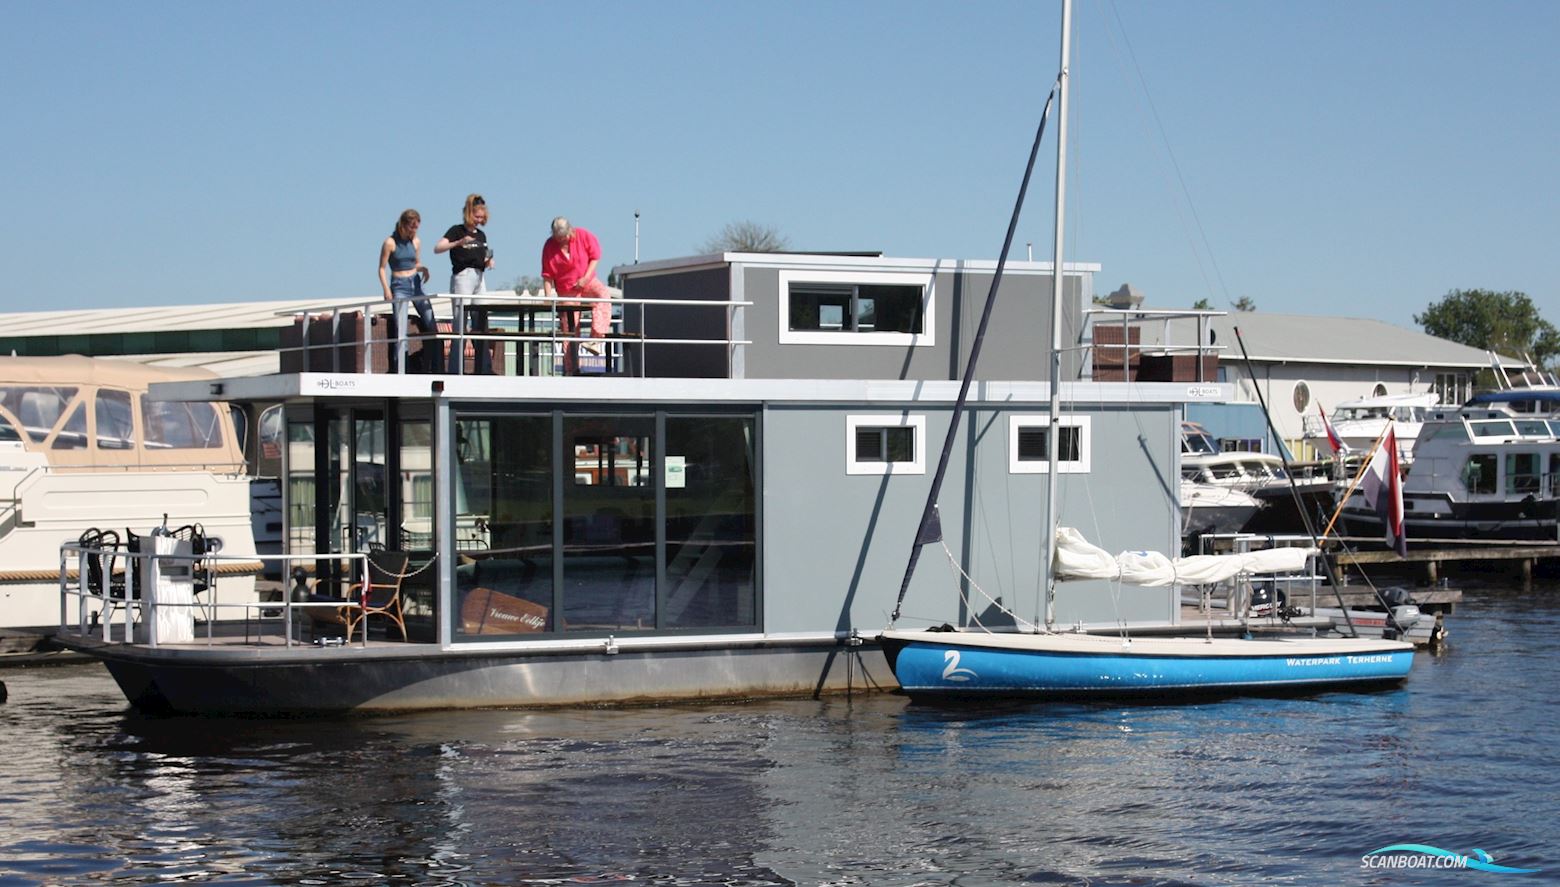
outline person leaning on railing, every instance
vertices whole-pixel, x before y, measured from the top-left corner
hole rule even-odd
[[[586,229],[573,227],[567,218],[558,216],[551,222],[551,236],[544,244],[542,252],[542,275],[544,296],[571,297],[609,299],[612,291],[595,276],[602,253],[598,239]],[[559,306],[576,309],[559,311],[559,332],[566,337],[579,337],[579,315],[584,303],[561,301]],[[605,301],[590,303],[592,320],[591,335],[599,339],[605,335],[611,318],[611,305]],[[563,371],[565,375],[577,374],[579,361],[578,342],[566,342],[563,357]]]
[[[420,239],[415,235],[420,226],[420,214],[414,209],[407,209],[400,216],[392,234],[384,240],[379,258],[378,271],[385,301],[401,298],[412,298],[410,317],[418,326],[423,335],[432,336],[438,332],[431,303],[423,294],[422,283],[429,278],[429,270],[420,263]],[[416,369],[426,372],[437,371],[437,360],[426,359],[428,355],[436,353],[439,346],[438,339],[425,339],[420,363]],[[400,349],[391,346],[392,365],[396,366]],[[392,314],[391,327],[391,340],[398,338]]]

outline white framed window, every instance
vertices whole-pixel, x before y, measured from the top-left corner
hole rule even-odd
[[[850,271],[813,271],[790,269],[778,272],[778,327],[780,344],[861,344],[935,346],[935,277],[930,273]]]
[[[924,474],[926,461],[926,418],[921,415],[890,414],[886,415],[852,415],[846,417],[845,437],[846,455],[846,474],[852,475]]]
[[[1009,419],[1009,464],[1011,474],[1030,474],[1049,473],[1049,418],[1044,415],[1011,415]],[[1058,451],[1058,473],[1089,473],[1091,461],[1091,416],[1062,416],[1057,419],[1061,447]]]

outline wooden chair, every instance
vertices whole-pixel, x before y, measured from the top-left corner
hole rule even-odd
[[[399,629],[404,642],[408,639],[401,597],[401,589],[410,561],[409,556],[379,554],[366,557],[367,570],[363,581],[349,586],[346,605],[339,610],[346,623],[346,639],[349,644],[357,625],[362,624],[366,639],[368,616],[384,616],[394,622]]]

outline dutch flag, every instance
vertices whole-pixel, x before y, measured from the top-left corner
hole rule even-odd
[[[1385,540],[1401,556],[1406,557],[1407,551],[1403,523],[1404,509],[1400,479],[1401,475],[1398,448],[1396,443],[1394,427],[1390,423],[1387,430],[1370,462],[1364,476],[1362,486],[1365,502],[1382,518],[1385,529]]]

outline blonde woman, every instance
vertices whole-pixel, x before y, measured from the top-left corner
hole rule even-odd
[[[488,247],[486,234],[481,227],[487,223],[489,217],[485,199],[479,194],[472,193],[466,199],[463,211],[463,223],[450,227],[434,248],[436,253],[449,253],[452,265],[450,293],[460,295],[485,293],[485,271],[495,267],[492,250]],[[468,332],[482,332],[486,330],[486,311],[476,306],[468,306],[465,310],[466,326]],[[478,341],[475,348],[476,362],[475,371],[479,374],[492,374],[491,351],[488,342]]]

